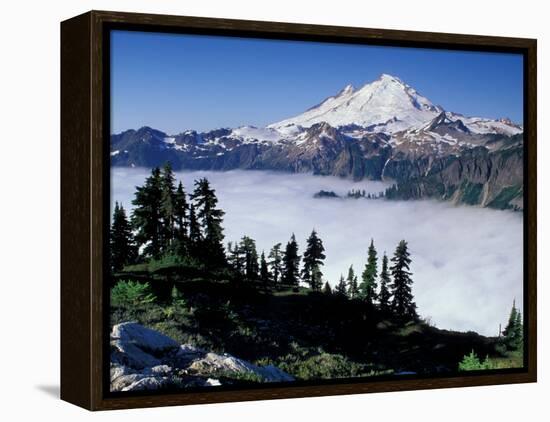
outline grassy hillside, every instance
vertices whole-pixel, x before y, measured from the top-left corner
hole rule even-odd
[[[220,353],[226,352],[260,365],[272,364],[301,380],[325,378],[388,375],[409,372],[420,374],[452,374],[458,372],[458,363],[473,350],[479,357],[487,356],[501,368],[521,366],[521,354],[498,353],[497,338],[484,337],[472,332],[462,333],[437,329],[421,320],[399,320],[361,302],[303,289],[268,290],[226,280],[215,281],[199,278],[182,282],[171,282],[164,278],[151,281],[149,292],[145,286],[141,295],[133,298],[112,297],[111,324],[127,321],[135,321],[164,333],[181,343],[187,343]]]

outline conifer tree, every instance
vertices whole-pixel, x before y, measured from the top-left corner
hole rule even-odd
[[[323,293],[329,295],[333,294],[332,293],[332,290],[330,285],[327,280],[327,282],[325,282],[323,289]]]
[[[244,275],[244,258],[241,249],[237,243],[233,244],[232,242],[228,242],[227,248],[228,256],[227,260],[231,267],[240,275]]]
[[[271,279],[271,275],[269,271],[267,262],[266,260],[264,251],[262,251],[260,259],[260,279],[264,285],[264,286],[268,286],[270,283]]]
[[[382,267],[380,275],[380,281],[379,304],[381,310],[386,311],[390,309],[390,303],[391,295],[389,289],[391,282],[388,267],[388,258],[385,252],[382,259]]]
[[[291,286],[298,287],[299,283],[299,266],[301,257],[298,253],[298,245],[294,234],[292,234],[290,241],[286,244],[285,252],[283,258],[283,263],[282,282],[287,285]]]
[[[197,253],[198,246],[202,244],[202,235],[200,226],[198,221],[196,215],[194,204],[191,203],[189,213],[189,236],[188,236],[191,248],[192,248],[193,252]]]
[[[180,181],[174,195],[174,239],[177,244],[177,250],[182,255],[186,255],[188,247],[188,225],[189,227],[188,217],[189,207],[187,201],[185,192],[182,183]]]
[[[517,308],[514,300],[507,325],[503,333],[503,340],[505,345],[508,350],[516,350],[520,349],[523,345],[523,325],[522,321],[521,314]]]
[[[163,167],[160,178],[161,190],[161,198],[160,209],[162,221],[161,240],[161,248],[164,253],[168,251],[171,247],[175,236],[175,213],[176,209],[175,204],[175,180],[171,165],[168,161]]]
[[[344,275],[341,275],[339,281],[334,290],[336,294],[338,294],[340,296],[347,297],[348,291],[347,293],[347,288],[346,281],[343,276]]]
[[[144,246],[143,251],[143,255],[147,257],[158,258],[161,256],[162,248],[162,226],[161,205],[162,189],[160,168],[153,168],[150,176],[145,181],[144,185],[136,187],[135,197],[132,203],[134,206],[132,217],[132,225],[136,232],[135,239],[138,246]]]
[[[374,243],[372,238],[370,245],[368,249],[368,256],[367,263],[364,270],[362,274],[362,281],[359,287],[360,293],[360,298],[364,301],[370,305],[372,305],[377,298],[377,292],[376,294],[377,284],[376,280],[377,276],[377,254]]]
[[[392,303],[392,309],[396,316],[403,318],[417,318],[416,307],[412,293],[412,285],[413,281],[411,277],[410,266],[412,261],[408,250],[408,246],[406,240],[401,240],[396,249],[394,255],[391,260],[392,261],[391,272],[393,278],[392,289],[393,300]]]
[[[191,197],[194,202],[198,219],[200,220],[203,235],[202,248],[202,254],[205,260],[210,264],[214,266],[223,266],[225,263],[225,253],[223,245],[223,241],[224,237],[222,224],[223,220],[224,210],[217,208],[218,200],[215,194],[215,190],[211,187],[209,181],[205,178],[195,181],[195,188]]]
[[[307,240],[307,244],[303,259],[302,280],[310,285],[312,290],[320,290],[322,285],[322,273],[320,268],[323,264],[323,262],[326,257],[324,253],[324,247],[321,239],[317,235],[316,231],[314,229]]]
[[[131,230],[131,226],[126,216],[126,213],[122,205],[117,202],[115,202],[113,217],[110,233],[110,264],[112,271],[120,271],[124,266],[135,262],[137,255],[137,249],[134,243],[133,235]]]
[[[349,268],[347,278],[346,280],[348,288],[348,297],[351,299],[355,299],[359,296],[358,280],[353,268],[353,264]]]
[[[243,256],[244,266],[244,275],[247,280],[256,280],[258,277],[259,268],[258,261],[258,256],[256,248],[256,244],[254,240],[247,236],[243,236],[240,243],[239,248]]]
[[[283,256],[281,250],[281,243],[278,243],[272,247],[268,256],[269,259],[268,264],[273,278],[273,282],[276,286],[278,284],[282,271],[282,266]]]

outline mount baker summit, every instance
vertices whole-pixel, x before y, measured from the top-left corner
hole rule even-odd
[[[395,76],[383,74],[380,78],[357,89],[350,85],[299,115],[262,127],[247,126],[216,129],[206,132],[190,130],[173,135],[148,127],[111,134],[110,153],[112,166],[150,167],[159,166],[169,161],[175,170],[219,170],[247,169],[310,173],[360,179],[391,181],[395,184],[386,192],[387,199],[415,199],[427,197],[501,209],[523,210],[523,128],[508,119],[493,119],[467,116],[444,110]]]

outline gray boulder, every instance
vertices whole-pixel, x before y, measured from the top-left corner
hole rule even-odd
[[[111,335],[111,350],[110,387],[112,392],[121,391],[154,390],[172,386],[183,387],[218,386],[224,383],[223,379],[233,381],[250,375],[251,380],[255,377],[264,382],[277,382],[294,381],[293,377],[273,365],[259,366],[228,354],[219,354],[206,351],[188,344],[180,344],[159,332],[142,326],[134,322],[127,322],[114,326]]]

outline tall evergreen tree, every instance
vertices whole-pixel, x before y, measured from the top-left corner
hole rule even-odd
[[[507,325],[503,333],[503,340],[505,345],[508,350],[516,350],[520,349],[523,345],[523,325],[520,311],[517,308],[514,300]]]
[[[286,244],[285,252],[283,258],[283,266],[282,281],[284,284],[297,287],[299,284],[299,266],[301,257],[298,253],[298,245],[294,234],[292,234],[290,241]]]
[[[281,243],[278,243],[272,247],[268,256],[269,259],[268,264],[273,278],[273,282],[276,286],[278,284],[283,269],[282,266],[283,256],[281,250]]]
[[[336,294],[338,294],[340,296],[347,297],[348,292],[347,291],[347,285],[346,281],[343,276],[344,275],[341,275],[339,281],[334,290]]]
[[[314,229],[307,240],[307,245],[303,257],[302,280],[310,285],[312,290],[320,290],[322,286],[322,273],[320,268],[323,264],[323,262],[326,257],[324,253],[324,247],[322,241],[318,236]]]
[[[389,290],[390,285],[391,281],[388,268],[388,258],[385,252],[382,259],[382,267],[380,275],[380,281],[379,304],[381,310],[386,311],[390,309],[390,304],[391,294]]]
[[[174,195],[174,239],[177,244],[177,250],[182,255],[186,255],[188,251],[188,225],[189,227],[188,217],[189,207],[187,201],[185,192],[182,183],[180,181]]]
[[[196,215],[194,204],[191,204],[189,211],[189,235],[188,235],[190,246],[194,253],[196,253],[203,240],[200,226],[198,221]]]
[[[171,165],[168,161],[163,167],[160,178],[161,190],[161,198],[160,209],[162,221],[161,240],[161,247],[163,252],[168,251],[171,247],[175,238],[175,214],[176,210],[175,201],[175,195],[176,191],[175,186],[175,180]]]
[[[238,243],[233,244],[232,242],[228,242],[227,249],[228,256],[227,259],[230,266],[240,275],[244,275],[244,259],[241,248],[240,248]]]
[[[110,264],[112,271],[120,271],[124,266],[135,262],[137,255],[137,249],[134,242],[131,226],[126,216],[126,213],[122,205],[117,202],[115,202],[113,217],[110,233]]]
[[[412,293],[412,285],[413,281],[411,277],[410,266],[412,261],[408,249],[408,243],[402,239],[396,248],[394,255],[391,260],[392,261],[391,272],[393,278],[392,289],[393,300],[392,303],[392,309],[396,316],[403,318],[417,318],[416,307]]]
[[[224,210],[217,208],[218,200],[215,194],[215,190],[211,187],[209,181],[205,178],[195,181],[195,188],[191,197],[194,201],[197,212],[197,216],[200,221],[203,234],[203,256],[208,263],[215,266],[223,266],[225,263],[225,253],[223,245],[223,241],[224,237],[222,224],[223,220]]]
[[[150,176],[145,181],[144,185],[136,187],[135,197],[132,203],[134,206],[132,217],[132,224],[136,232],[135,239],[138,246],[144,246],[143,253],[145,257],[160,258],[162,251],[162,218],[161,205],[162,191],[161,174],[159,168],[153,168]]]
[[[271,276],[265,256],[265,255],[264,251],[262,251],[260,259],[260,279],[265,286],[269,285],[271,281]]]
[[[354,272],[353,265],[351,265],[348,270],[348,274],[346,280],[348,288],[348,297],[351,299],[355,299],[358,297],[359,293],[358,283],[358,279]]]
[[[328,281],[326,281],[323,288],[323,292],[324,294],[331,295],[332,293],[332,289]]]
[[[247,280],[256,280],[258,277],[259,268],[258,261],[258,256],[256,248],[256,244],[254,240],[247,236],[243,236],[240,243],[240,250],[242,254],[244,262],[244,275]]]
[[[362,274],[362,281],[359,287],[361,299],[367,303],[372,305],[377,298],[377,292],[376,294],[377,284],[376,280],[377,276],[377,252],[374,245],[373,239],[371,239],[370,245],[368,249],[368,256],[367,263],[364,270]]]

